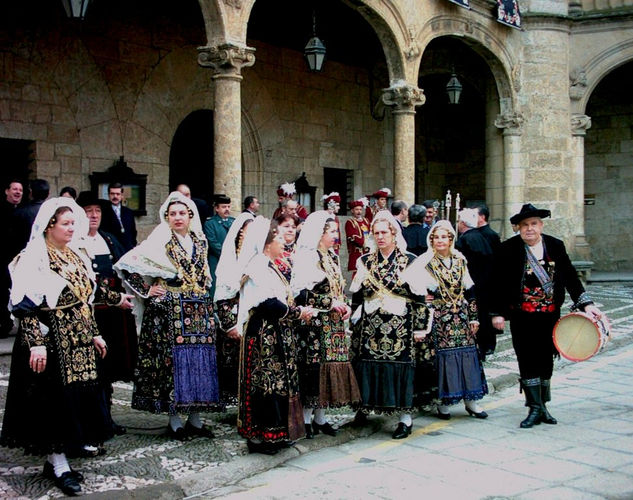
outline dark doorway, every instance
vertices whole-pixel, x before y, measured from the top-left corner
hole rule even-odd
[[[181,123],[175,133],[170,152],[169,173],[169,187],[171,192],[178,185],[184,183],[190,187],[192,196],[209,202],[213,193],[214,177],[214,149],[213,110],[198,110],[189,114]]]
[[[340,209],[337,215],[347,215],[348,209],[348,202],[352,199],[353,193],[353,171],[344,169],[332,168],[324,168],[324,194],[328,194],[332,192],[338,192],[341,198]]]
[[[34,141],[24,140],[0,138],[0,156],[2,159],[1,177],[3,187],[11,180],[16,179],[22,181],[25,188],[25,194],[24,199],[28,199],[27,182],[29,175],[29,168],[30,164],[33,160],[33,154],[35,147]]]

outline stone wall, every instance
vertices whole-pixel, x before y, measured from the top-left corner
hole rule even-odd
[[[369,89],[366,70],[327,60],[320,74],[311,74],[300,52],[251,41],[256,50],[256,64],[245,71],[241,90],[246,114],[261,113],[260,107],[266,108],[266,113],[257,129],[247,133],[256,134],[265,145],[261,177],[245,160],[246,175],[244,193],[257,195],[263,203],[262,212],[269,215],[277,205],[275,190],[279,184],[296,179],[305,171],[309,183],[317,188],[317,201],[323,193],[323,168],[340,168],[354,171],[354,197],[359,197],[383,186],[393,188],[392,139],[392,126],[389,112],[383,122],[374,120],[370,113]],[[258,177],[262,180],[258,186],[254,182]],[[253,92],[257,97],[256,109],[253,97]]]
[[[622,92],[622,83],[633,78],[633,63],[629,63],[610,74],[599,85],[591,97],[587,111],[592,120],[592,125],[585,138],[585,195],[593,200],[594,204],[585,206],[585,229],[591,248],[591,256],[597,270],[613,271],[633,269],[633,236],[629,228],[630,224],[631,200],[633,200],[633,99],[629,92]]]

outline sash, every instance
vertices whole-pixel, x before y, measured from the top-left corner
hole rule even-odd
[[[551,297],[553,293],[553,289],[554,285],[552,281],[550,276],[544,268],[539,262],[535,255],[531,251],[527,245],[525,245],[525,249],[527,254],[528,263],[534,272],[542,287],[548,297]],[[545,244],[543,241],[544,257],[546,254]]]

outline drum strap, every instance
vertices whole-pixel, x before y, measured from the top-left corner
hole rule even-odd
[[[528,245],[525,246],[528,262],[542,286],[547,296],[551,297],[553,292],[554,285],[548,273],[540,263],[534,254],[533,254]],[[543,241],[544,251],[544,255],[546,255],[545,245]]]

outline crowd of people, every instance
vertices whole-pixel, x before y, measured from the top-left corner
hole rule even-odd
[[[567,289],[576,307],[598,318],[602,314],[593,304],[576,275],[562,241],[542,233],[543,221],[551,213],[527,204],[511,219],[519,233],[503,243],[487,223],[489,212],[484,203],[461,210],[456,230],[448,220],[440,220],[432,203],[408,206],[401,199],[388,202],[392,192],[384,187],[370,196],[349,202],[351,216],[344,225],[352,282],[347,289],[340,261],[341,230],[338,217],[342,197],[336,191],[322,196],[323,209],[310,213],[294,199],[294,184],[286,183],[278,187],[279,206],[271,220],[259,214],[259,199],[246,196],[241,214],[231,217],[231,200],[224,195],[214,196],[213,211],[184,184],[168,195],[159,209],[159,225],[138,245],[133,212],[125,204],[124,186],[115,182],[108,187],[108,200],[98,199],[93,192],[64,188],[59,197],[49,198],[47,181],[31,181],[32,202],[20,208],[23,186],[17,180],[6,185],[4,209],[16,236],[4,251],[3,298],[9,306],[0,319],[3,336],[18,322],[0,444],[47,456],[43,471],[66,495],[80,494],[82,475],[71,468],[67,458],[105,454],[104,442],[127,430],[111,419],[112,382],[133,381],[132,409],[168,415],[167,434],[174,439],[214,436],[200,413],[224,411],[227,405],[237,405],[237,429],[252,453],[274,454],[299,438],[312,439],[316,434],[337,435],[327,416],[330,409],[345,406],[356,410],[355,425],[362,425],[372,413],[398,416],[392,439],[406,439],[412,432],[412,413],[432,407],[439,419],[450,420],[452,407],[462,401],[468,415],[481,420],[489,416],[479,403],[488,392],[483,361],[494,352],[497,337],[509,319],[528,413],[520,427],[557,423],[544,404],[551,399],[550,383],[556,351],[551,334]]]

